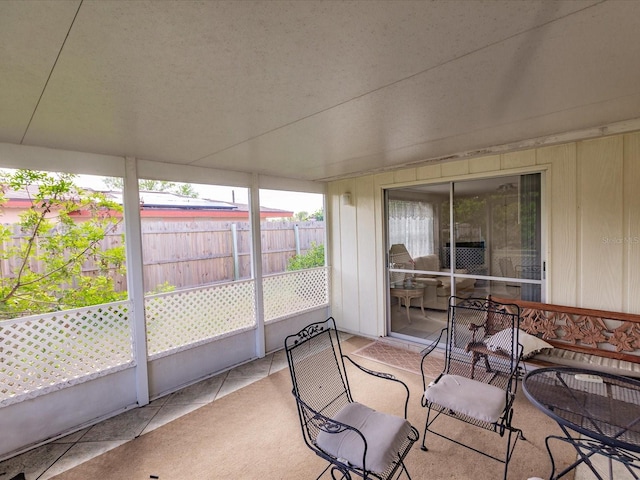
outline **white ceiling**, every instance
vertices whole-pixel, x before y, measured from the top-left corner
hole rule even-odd
[[[0,142],[49,147],[309,180],[326,180],[566,132],[640,117],[640,1],[462,1],[203,1],[5,1],[0,2]]]

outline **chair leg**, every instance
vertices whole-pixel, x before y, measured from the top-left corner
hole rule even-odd
[[[331,478],[334,480],[351,480],[351,476],[349,471],[348,470],[344,470],[338,467],[334,466],[331,469]],[[335,475],[337,474],[338,476]]]
[[[492,371],[489,363],[488,356],[489,355],[483,355],[486,369],[487,372],[491,373]]]
[[[400,473],[397,478],[399,479],[401,474],[403,470],[405,474],[408,479],[411,480],[411,477],[404,463],[404,461],[401,462],[402,467]]]
[[[476,352],[475,351],[472,353],[471,372],[470,378],[473,379],[474,379],[475,373],[475,366],[478,361],[479,361],[480,357],[480,355]]]
[[[421,450],[425,451],[429,451],[425,444],[426,436],[428,429],[429,421],[430,417],[431,409],[432,408],[428,407],[427,414],[424,431],[423,433],[422,440]]]
[[[507,440],[507,448],[506,455],[505,459],[504,480],[507,480],[507,476],[508,466],[510,461],[518,439],[526,440],[521,429],[513,429],[510,427],[508,427],[509,432]],[[515,432],[515,438],[512,446],[511,442],[512,436]]]
[[[508,465],[509,465],[511,450],[511,440],[512,432],[509,428],[509,432],[507,440],[506,455],[505,460],[504,475],[503,480],[507,480]],[[517,442],[517,437],[516,440]]]

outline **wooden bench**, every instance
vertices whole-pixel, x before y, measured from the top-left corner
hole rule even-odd
[[[550,304],[492,297],[496,302],[517,304],[521,310],[521,329],[529,334],[538,336],[553,346],[553,349],[537,354],[529,362],[544,364],[550,363],[581,367],[633,377],[640,377],[640,315],[581,308]]]

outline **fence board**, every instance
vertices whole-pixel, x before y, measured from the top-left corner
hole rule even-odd
[[[249,222],[236,222],[237,242],[233,246],[232,222],[206,221],[166,221],[145,219],[141,225],[145,290],[152,291],[165,282],[178,288],[192,287],[234,279],[234,268],[233,253],[235,247],[238,257],[238,279],[246,279],[251,277],[251,231]],[[285,271],[289,261],[296,253],[296,237],[294,229],[297,224],[300,254],[304,254],[315,244],[324,244],[324,222],[269,222],[261,222],[262,268],[265,275]],[[102,248],[107,249],[124,244],[123,230],[121,225],[119,230],[109,233],[102,242]],[[19,265],[15,260],[2,260],[0,264],[0,271],[4,277],[10,277]],[[0,249],[5,249],[10,245],[17,245],[26,240],[20,232],[18,225],[14,225],[14,237],[0,245]],[[93,260],[88,260],[83,266],[83,274],[96,276],[100,270]],[[118,291],[126,291],[126,278],[118,276],[114,280]],[[33,265],[37,269],[42,267]]]

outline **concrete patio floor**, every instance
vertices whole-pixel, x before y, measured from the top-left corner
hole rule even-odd
[[[46,480],[149,432],[205,405],[278,371],[287,368],[286,356],[282,350],[209,378],[157,399],[145,407],[133,409],[71,434],[51,441],[43,445],[11,458],[0,463],[0,480],[11,480],[22,472],[27,480]],[[583,466],[577,469],[574,480],[589,480],[597,478],[588,469]],[[595,456],[594,463],[604,477],[608,477],[608,463],[604,457]],[[633,477],[616,463],[613,477],[621,480]],[[345,340],[351,336],[343,334],[341,340]]]
[[[265,377],[270,374],[288,367],[284,351],[279,351],[179,390],[155,400],[145,407],[135,408],[69,435],[51,441],[43,445],[11,458],[0,463],[0,480],[9,480],[23,472],[26,480],[46,480],[166,424],[188,413]]]

